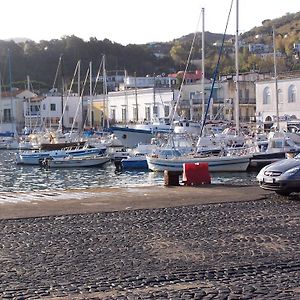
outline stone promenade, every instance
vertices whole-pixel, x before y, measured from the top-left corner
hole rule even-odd
[[[223,199],[220,191],[220,200],[213,200],[218,191],[202,191],[202,200],[189,202],[188,194],[176,200],[185,199],[176,205],[145,205],[137,208],[126,202],[127,208],[106,210],[94,206],[94,212],[82,210],[81,212],[64,214],[61,208],[57,214],[53,209],[48,215],[45,209],[42,217],[41,208],[36,210],[38,216],[20,217],[20,207],[16,206],[17,214],[10,218],[4,218],[3,208],[11,213],[13,206],[1,206],[0,235],[0,299],[183,299],[300,299],[300,201],[297,195],[284,198],[271,193],[262,193],[258,198],[259,187],[248,189],[241,187],[239,192],[243,201],[237,201],[233,190],[223,188]],[[161,199],[173,193],[175,189],[165,189],[161,193]],[[34,207],[39,205],[33,203],[31,209],[34,216]],[[52,206],[61,205],[52,200]],[[198,197],[200,199],[201,192],[197,188]]]

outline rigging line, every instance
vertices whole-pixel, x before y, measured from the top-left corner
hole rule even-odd
[[[59,125],[58,129],[59,131],[60,129],[61,131],[63,123],[62,125],[63,116],[66,110],[67,104],[69,100],[70,95],[72,90],[72,87],[74,83],[75,77],[76,74],[80,64],[80,60],[79,60],[76,65],[72,80],[70,86],[70,87],[67,93],[67,97],[65,102],[64,103],[63,111],[59,121]]]
[[[90,69],[88,67],[86,74],[82,90],[80,96],[79,94],[79,99],[75,114],[72,125],[71,130],[72,133],[74,128],[75,124],[76,119],[77,120],[79,113],[79,108],[81,104],[84,91],[88,76],[89,76]]]
[[[57,67],[55,76],[52,88],[54,89],[55,87],[56,81],[58,77],[58,74],[61,63],[62,57],[62,53],[59,58],[59,62]]]
[[[83,98],[83,94],[88,80],[88,78],[90,74],[90,67],[88,67],[86,74],[86,76],[84,81],[82,90],[81,95],[81,99]],[[83,125],[83,129],[86,125],[88,117],[88,113],[86,113],[85,118],[82,123]],[[83,109],[83,104],[82,106],[82,111]]]
[[[197,23],[196,30],[195,30],[191,46],[186,65],[183,76],[179,91],[178,97],[175,105],[173,114],[171,119],[171,123],[172,125],[175,117],[175,114],[177,110],[179,104],[180,96],[182,92],[182,87],[183,89],[184,82],[189,64],[190,64],[191,57],[194,47],[196,37],[197,33],[197,32],[201,18],[201,12],[200,14]]]
[[[104,58],[102,57],[98,70],[95,81],[95,85],[93,91],[93,93],[91,94],[95,95],[96,91],[97,84],[99,80],[102,67]]]
[[[221,47],[220,46],[219,52],[217,64],[214,72],[212,85],[211,88],[207,106],[206,108],[204,117],[202,121],[202,124],[200,132],[200,138],[202,135],[203,131],[208,113],[209,108],[212,97],[213,90],[218,72],[219,70],[220,60],[222,55],[225,39],[228,26],[229,22],[230,15],[232,10],[233,2],[235,0],[232,0],[227,18],[225,29],[223,35]]]

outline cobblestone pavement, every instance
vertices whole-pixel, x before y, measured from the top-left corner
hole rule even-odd
[[[0,248],[0,299],[33,299],[62,297],[62,299],[300,299],[300,202],[298,198],[285,199],[274,195],[264,200],[155,209],[151,209],[52,217],[0,220],[1,231]]]

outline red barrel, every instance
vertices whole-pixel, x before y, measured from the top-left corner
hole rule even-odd
[[[206,184],[210,184],[211,182],[211,178],[208,167],[208,163],[184,163],[183,166],[183,181],[185,185],[192,185],[194,186]]]

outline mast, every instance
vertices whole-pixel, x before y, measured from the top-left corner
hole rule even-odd
[[[125,115],[124,117],[125,125],[129,124],[128,123],[127,117],[128,103],[127,87],[127,83],[128,77],[127,70],[124,71],[125,75],[125,79],[124,83],[125,81],[124,88],[125,104]]]
[[[93,100],[92,83],[92,62],[91,60],[89,64],[90,72],[90,109],[89,114],[90,126],[92,129],[93,125],[92,116]]]
[[[139,119],[138,106],[138,98],[137,89],[136,76],[136,72],[134,72],[134,76],[135,92],[135,100],[136,110],[136,114],[135,119],[136,117],[136,121],[137,123]]]
[[[10,93],[10,97],[11,113],[11,120],[12,132],[14,132],[13,120],[14,116],[13,103],[12,86],[12,72],[10,52],[10,49],[8,49],[8,61],[9,75],[9,79]]]
[[[205,73],[205,61],[204,63],[205,55],[205,48],[204,50],[205,44],[205,31],[204,24],[205,18],[204,20],[205,14],[205,10],[206,9],[202,8],[202,81],[201,79],[202,83],[202,121],[204,120],[205,112],[205,89],[204,85]]]
[[[107,100],[108,102],[107,95],[107,81],[106,68],[106,64],[105,59],[106,61],[105,54],[103,54],[103,85],[104,99],[103,116],[103,128],[105,128],[105,117],[107,117],[107,128],[109,127],[108,120],[108,105]]]
[[[277,127],[277,131],[279,131],[279,110],[278,93],[278,87],[277,70],[276,52],[275,34],[275,28],[273,24],[273,54],[274,68],[275,86],[275,91],[276,109],[276,114],[277,122],[276,120]]]
[[[154,120],[157,115],[158,114],[154,114],[154,110],[156,109],[156,87],[155,76],[155,72],[153,75],[153,106],[152,117],[152,121],[154,121]]]
[[[59,61],[60,61],[59,63],[61,67],[61,80],[62,84],[61,99],[61,127],[62,133],[64,130],[64,120],[63,116],[64,108],[64,89],[65,91],[64,82],[64,77],[63,60],[63,54],[61,54]]]
[[[239,63],[238,59],[239,43],[238,39],[239,35],[239,0],[236,0],[236,27],[235,46],[235,58],[236,78],[236,90],[235,109],[235,114],[236,128],[236,132],[238,133],[240,128],[239,111]]]
[[[30,133],[32,129],[32,123],[31,108],[31,100],[29,96],[28,101],[29,110],[28,108],[29,115],[29,121]],[[27,75],[27,90],[30,91],[30,82],[29,75]]]

